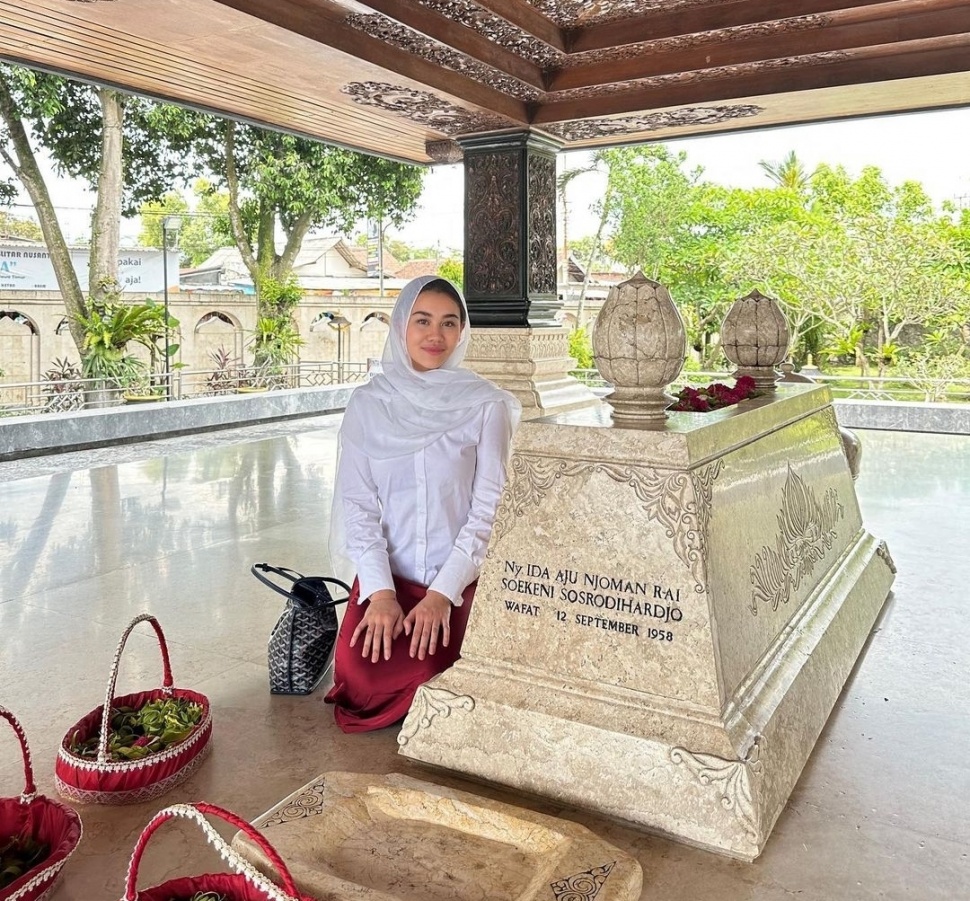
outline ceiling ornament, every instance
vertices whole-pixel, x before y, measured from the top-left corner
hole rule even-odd
[[[557,101],[579,99],[632,92],[640,89],[659,88],[668,88],[679,85],[696,84],[710,80],[731,79],[789,68],[793,66],[822,65],[846,60],[850,55],[843,51],[829,51],[795,58],[785,58],[661,75],[634,80],[565,90],[549,96]]]
[[[532,62],[543,69],[554,68],[562,64],[565,54],[550,47],[516,26],[497,16],[484,10],[472,0],[416,0],[423,6],[451,20],[459,23],[476,31],[494,43]]]
[[[653,9],[669,9],[684,6],[711,5],[711,0],[643,0],[574,0],[529,0],[530,4],[562,28],[574,28],[638,15]]]
[[[358,104],[375,107],[396,114],[449,136],[508,128],[513,122],[500,116],[473,112],[442,99],[431,93],[378,82],[351,82],[341,87],[341,92],[349,96]]]
[[[716,6],[725,0],[592,0],[528,0],[535,8],[561,27],[569,29],[582,27],[641,15],[655,11],[664,12],[702,6]]]
[[[746,118],[758,115],[765,110],[758,105],[718,105],[691,107],[640,115],[580,120],[544,125],[543,130],[567,141],[581,141],[613,136],[621,136],[670,128],[713,125],[734,119]]]
[[[355,14],[347,17],[346,24],[375,38],[421,58],[464,75],[503,93],[525,102],[537,101],[541,95],[539,91],[487,65],[437,42],[406,26],[380,15]]]
[[[572,54],[565,57],[561,64],[561,68],[573,68],[602,62],[619,60],[647,55],[684,52],[706,44],[727,46],[733,42],[749,39],[771,37],[821,29],[831,26],[833,20],[831,15],[807,15],[799,17],[676,36],[653,41],[622,45],[604,49]]]
[[[457,142],[450,140],[442,140],[440,141],[430,141],[426,142],[425,149],[427,154],[435,163],[448,164],[460,163],[463,159],[464,154],[462,148]]]

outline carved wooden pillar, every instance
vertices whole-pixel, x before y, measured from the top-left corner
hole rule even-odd
[[[527,131],[459,139],[464,152],[465,184],[465,237],[464,288],[474,335],[466,360],[471,367],[519,397],[526,417],[536,417],[598,402],[595,396],[567,373],[575,365],[568,354],[568,332],[554,317],[560,306],[556,281],[556,155],[559,145],[550,139]]]
[[[503,327],[558,327],[554,314],[561,306],[556,293],[556,153],[559,146],[548,139],[526,132],[507,134],[471,138],[459,141],[464,151],[465,187],[465,290],[472,326]]]

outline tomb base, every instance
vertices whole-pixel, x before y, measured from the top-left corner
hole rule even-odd
[[[607,409],[581,411],[524,423],[516,437],[509,477],[458,664],[420,689],[398,739],[403,756],[590,809],[705,848],[750,861],[761,852],[868,637],[892,584],[894,569],[886,546],[864,530],[827,387],[786,385],[775,394],[710,414],[672,414],[662,432],[612,428]]]
[[[467,366],[514,395],[521,402],[523,419],[537,418],[589,406],[597,406],[600,402],[594,393],[568,372],[576,366],[568,351],[568,330],[564,328],[474,328],[466,360]]]

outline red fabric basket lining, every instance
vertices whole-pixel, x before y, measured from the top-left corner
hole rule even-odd
[[[150,756],[142,760],[153,761],[135,769],[131,764],[140,761],[112,761],[113,769],[108,771],[83,768],[83,764],[96,763],[93,759],[79,757],[70,750],[73,736],[78,732],[83,741],[100,731],[103,713],[103,704],[92,711],[70,728],[62,741],[62,755],[58,756],[55,769],[58,777],[67,785],[86,791],[115,792],[127,791],[166,779],[179,771],[204,749],[209,735],[199,735],[199,731],[211,733],[210,703],[205,695],[191,690],[174,688],[170,695],[160,689],[139,692],[115,698],[112,707],[126,706],[138,709],[151,701],[170,697],[182,699],[201,705],[203,709],[199,724],[183,741],[165,750],[171,752],[182,746],[183,751],[157,761]]]
[[[266,901],[274,898],[278,901],[314,901],[307,896],[300,894],[286,866],[273,847],[252,825],[229,811],[204,802],[176,805],[161,811],[152,819],[139,836],[129,864],[123,901],[189,901],[197,892],[216,892],[224,895],[227,901]],[[137,889],[138,870],[149,839],[163,823],[177,816],[197,821],[207,835],[209,841],[237,872],[233,873],[215,873],[171,879],[159,885],[141,890]],[[200,815],[216,816],[246,833],[249,838],[259,846],[279,875],[279,882],[268,879],[240,856]],[[255,881],[260,881],[267,887],[261,888]]]
[[[0,890],[0,899],[16,898],[20,901],[39,901],[52,888],[61,868],[79,844],[83,832],[80,817],[73,809],[52,799],[36,795],[29,752],[23,730],[14,715],[0,705],[0,716],[11,724],[20,740],[25,770],[25,788],[22,797],[0,797],[0,845],[12,837],[25,835],[50,847],[50,854],[32,869]],[[45,872],[49,874],[28,891],[24,891],[25,886]]]
[[[182,877],[171,880],[157,886],[139,890],[137,896],[137,901],[190,901],[197,892],[216,892],[225,896],[226,901],[266,901],[267,895],[249,882],[240,874],[214,873],[197,876]]]

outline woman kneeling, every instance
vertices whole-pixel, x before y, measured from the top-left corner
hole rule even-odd
[[[337,642],[333,688],[325,699],[335,706],[335,720],[344,732],[368,731],[391,725],[405,717],[417,688],[458,660],[477,579],[504,484],[511,437],[521,410],[513,396],[461,366],[469,340],[467,308],[461,295],[449,281],[431,276],[411,280],[396,300],[382,362],[382,372],[353,393],[342,422],[333,511],[331,547],[351,560],[358,575]]]

